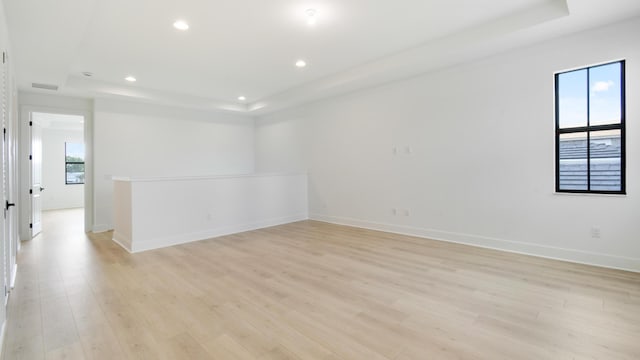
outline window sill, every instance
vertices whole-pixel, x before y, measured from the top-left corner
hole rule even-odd
[[[555,192],[554,190],[553,195],[562,196],[577,196],[581,197],[585,196],[590,197],[627,197],[628,194],[617,194],[595,193],[583,193],[561,192]]]

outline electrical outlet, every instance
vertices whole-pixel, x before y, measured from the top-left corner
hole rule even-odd
[[[592,227],[590,233],[592,238],[601,238],[601,229],[597,227]]]

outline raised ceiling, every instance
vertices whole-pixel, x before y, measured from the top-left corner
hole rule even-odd
[[[437,0],[408,0],[386,1],[355,0],[66,0],[4,0],[19,89],[33,91],[31,83],[59,85],[58,93],[91,97],[112,97],[208,109],[220,109],[258,114],[410,76],[512,47],[638,15],[640,11],[640,1],[634,0]],[[317,11],[317,25],[307,26],[305,11],[311,8]],[[178,31],[171,25],[178,19],[186,20],[190,27],[188,31]],[[298,59],[303,59],[309,64],[304,70],[293,66]],[[137,82],[129,83],[123,79],[129,75],[136,76]],[[92,72],[92,77],[83,76],[82,72]],[[247,101],[237,101],[242,94]]]

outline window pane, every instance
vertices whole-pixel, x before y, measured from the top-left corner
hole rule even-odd
[[[79,164],[66,164],[66,184],[84,184],[85,168],[84,162]]]
[[[587,126],[588,93],[587,78],[587,69],[563,73],[558,75],[558,119],[560,128],[569,128],[574,127]]]
[[[590,91],[590,125],[616,124],[621,122],[621,63],[615,63],[596,67],[590,69],[589,77],[590,81],[589,87]]]
[[[590,161],[591,190],[598,191],[621,191],[621,130],[612,130],[610,131],[601,131],[591,132],[590,145],[591,163]]]
[[[560,135],[559,150],[559,174],[560,190],[588,190],[587,153],[587,132],[578,133],[564,134]]]
[[[85,150],[84,143],[65,143],[65,152],[66,162],[84,162],[85,156]]]

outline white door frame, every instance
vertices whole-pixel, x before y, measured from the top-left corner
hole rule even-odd
[[[9,194],[11,201],[19,206],[19,165],[18,161],[19,147],[19,125],[18,96],[17,89],[12,89],[13,94],[12,103],[10,107],[11,114],[10,119],[10,123],[7,130],[7,137],[10,142],[10,155]],[[15,281],[17,272],[17,254],[20,249],[19,226],[19,209],[14,207],[9,215],[10,222],[10,233],[13,253],[11,255],[12,276],[10,284],[12,289],[15,285]]]
[[[42,231],[42,191],[44,190],[42,168],[43,170],[43,129],[44,125],[36,121],[33,112],[29,122],[30,134],[30,147],[29,158],[31,166],[30,184],[29,188],[31,211],[29,225],[32,239]]]
[[[85,210],[84,228],[86,233],[92,230],[94,220],[93,177],[93,114],[89,111],[33,105],[21,105],[20,110],[20,161],[18,161],[20,168],[20,202],[21,206],[19,219],[20,225],[20,238],[23,240],[31,240],[31,232],[29,226],[31,215],[31,202],[29,191],[31,184],[31,164],[29,159],[29,155],[31,143],[31,129],[29,125],[33,113],[47,113],[67,115],[76,115],[84,117],[85,166],[84,204]]]
[[[14,177],[17,168],[16,164],[15,151],[17,137],[16,132],[16,93],[6,56],[6,49],[2,49],[1,80],[2,105],[1,124],[5,132],[0,134],[3,138],[2,158],[2,176],[0,189],[3,193],[2,206],[3,214],[0,239],[2,240],[3,256],[2,262],[3,266],[4,303],[6,307],[10,290],[13,286],[15,278],[16,268],[17,240],[15,224],[17,216],[15,207],[10,208],[9,203],[15,206],[18,195],[15,190]],[[5,211],[5,200],[7,205]]]

